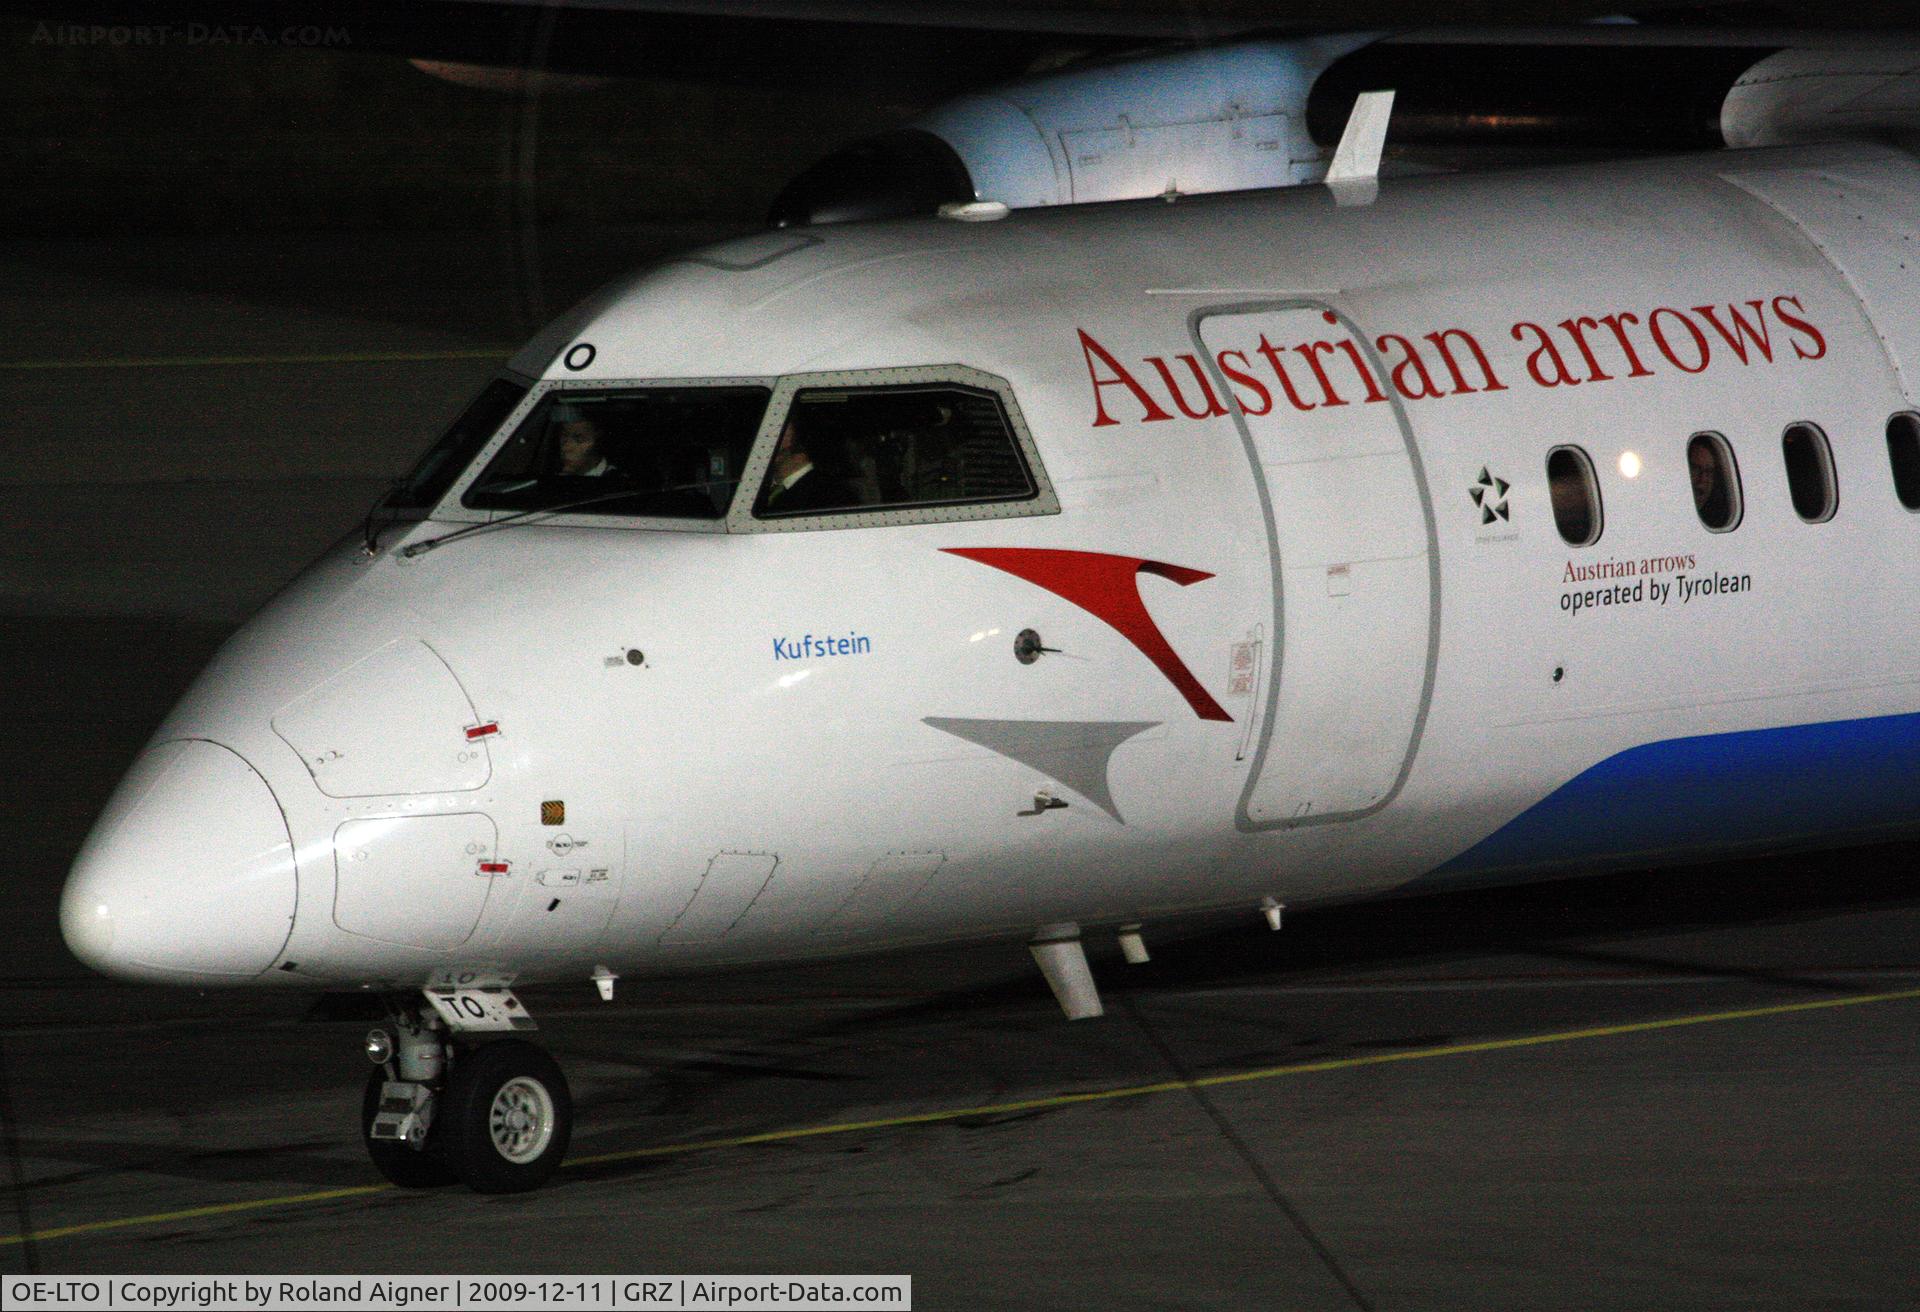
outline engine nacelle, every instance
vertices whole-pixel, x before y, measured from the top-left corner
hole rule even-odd
[[[1318,180],[1325,172],[1332,145],[1315,142],[1306,124],[1307,100],[1319,75],[1336,59],[1377,39],[1377,34],[1344,34],[1287,41],[1265,41],[1192,50],[1076,69],[958,98],[926,114],[906,130],[855,143],[807,170],[780,194],[769,217],[778,225],[896,217],[932,211],[945,202],[985,199],[1020,208],[1282,186]]]
[[[1773,145],[1850,136],[1920,132],[1920,45],[1904,42],[1854,50],[1785,49],[1753,66],[1739,79],[1722,106],[1721,125],[1726,145],[1736,147]]]
[[[949,202],[989,200],[1023,208],[1293,185],[1319,181],[1359,93],[1392,88],[1396,93],[1388,150],[1400,171],[1549,161],[1588,156],[1752,146],[1920,129],[1920,45],[1855,34],[1659,31],[1630,24],[1527,31],[1354,33],[1209,47],[1078,68],[951,100],[903,130],[852,144],[807,170],[778,196],[769,218],[779,226],[928,214]]]

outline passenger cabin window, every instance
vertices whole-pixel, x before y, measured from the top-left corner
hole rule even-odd
[[[431,509],[446,493],[455,480],[527,395],[527,386],[505,378],[492,380],[402,481],[385,498],[383,504],[390,509]]]
[[[1920,416],[1910,412],[1894,414],[1887,423],[1886,436],[1896,493],[1903,506],[1910,510],[1920,511]]]
[[[1549,451],[1546,466],[1553,515],[1558,532],[1569,545],[1580,547],[1591,545],[1599,540],[1602,530],[1602,506],[1598,484],[1590,459],[1582,449],[1572,446],[1560,446]]]
[[[1743,513],[1743,501],[1736,460],[1728,441],[1719,433],[1699,433],[1689,440],[1687,454],[1692,493],[1699,519],[1708,530],[1716,533],[1730,531],[1739,524]]]
[[[1837,488],[1830,446],[1824,433],[1814,424],[1802,422],[1789,425],[1782,436],[1783,455],[1792,502],[1797,514],[1808,523],[1825,522],[1833,517],[1837,508]]]
[[[1036,498],[1038,488],[999,397],[991,391],[955,385],[914,385],[889,387],[816,388],[796,393],[753,510],[757,518],[771,519],[828,514],[873,514],[938,507],[1017,502]]]
[[[712,520],[724,518],[771,393],[762,386],[653,387],[626,391],[557,390],[549,393],[494,456],[461,500],[468,508],[512,511],[545,510],[597,515]]]

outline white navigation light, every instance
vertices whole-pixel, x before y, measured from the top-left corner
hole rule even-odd
[[[1635,451],[1629,450],[1622,453],[1618,462],[1618,467],[1621,475],[1629,479],[1638,478],[1644,466],[1641,458]]]

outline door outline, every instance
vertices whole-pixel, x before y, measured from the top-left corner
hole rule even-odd
[[[1188,315],[1188,331],[1218,396],[1224,399],[1247,456],[1265,522],[1272,587],[1272,635],[1257,749],[1236,809],[1235,826],[1243,833],[1360,820],[1390,806],[1405,786],[1422,741],[1431,705],[1437,664],[1442,599],[1437,526],[1428,478],[1403,404],[1370,338],[1345,313],[1327,302],[1305,297],[1274,298],[1200,306]],[[1425,522],[1428,564],[1429,614],[1426,657],[1420,694],[1405,753],[1392,784],[1379,800],[1362,809],[1262,821],[1249,814],[1249,803],[1265,771],[1283,682],[1286,640],[1284,583],[1277,522],[1264,468],[1245,415],[1202,334],[1203,324],[1210,318],[1306,310],[1330,315],[1360,348],[1376,378],[1385,381],[1384,388],[1410,467]]]

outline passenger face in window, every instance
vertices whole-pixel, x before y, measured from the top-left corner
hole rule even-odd
[[[1731,446],[1717,433],[1699,433],[1690,439],[1686,448],[1691,489],[1700,521],[1711,532],[1725,532],[1737,527],[1742,515],[1742,494],[1736,461]]]
[[[1704,439],[1696,439],[1689,448],[1689,463],[1693,494],[1700,517],[1710,527],[1723,527],[1728,517],[1728,501],[1727,490],[1721,475],[1717,455],[1710,442]]]

